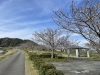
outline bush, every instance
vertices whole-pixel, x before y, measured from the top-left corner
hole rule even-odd
[[[30,61],[31,59],[35,67],[39,70],[41,65],[44,64],[44,61],[40,59],[38,55],[35,53],[31,53],[30,51],[29,55]]]
[[[24,51],[27,53],[30,51],[26,50]]]
[[[51,53],[44,53],[40,55],[39,55],[35,53],[28,52],[30,60],[32,61],[34,65],[39,71],[39,75],[64,75],[61,71],[57,70],[56,69],[54,65],[52,64],[46,64],[42,59],[41,61],[40,57],[45,58],[50,58],[51,57]],[[54,58],[56,55],[57,54],[54,54]]]
[[[54,69],[49,69],[46,73],[45,75],[64,75],[61,71]]]
[[[45,64],[41,66],[40,69],[40,75],[46,75],[46,71],[48,71],[50,69],[56,69],[54,65],[52,64]]]
[[[58,54],[57,57],[58,59],[62,59],[64,57],[60,54]]]
[[[35,58],[39,58],[37,54],[35,53],[28,52],[30,53],[28,53],[29,55],[29,59],[32,60]]]
[[[40,58],[51,58],[51,53],[41,53],[43,54],[39,55]],[[54,54],[54,58],[58,55]]]
[[[41,60],[35,60],[34,63],[35,67],[39,70],[40,70],[40,68],[44,63],[45,65],[45,62]]]

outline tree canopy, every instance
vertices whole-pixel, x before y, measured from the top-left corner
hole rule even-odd
[[[82,36],[94,46],[99,53],[100,53],[100,50],[98,46],[100,46],[100,0],[83,0],[83,3],[81,4],[84,4],[79,6],[74,3],[74,1],[72,1],[72,3],[70,7],[70,12],[64,12],[64,10],[62,10],[54,11],[54,12],[56,16],[56,17],[53,18],[53,19],[57,25],[66,30],[69,32],[76,33]]]

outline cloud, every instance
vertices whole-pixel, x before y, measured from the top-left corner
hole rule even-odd
[[[14,37],[23,38],[27,39],[26,38],[30,39],[32,34],[35,30],[39,31],[44,29],[45,28],[49,27],[50,28],[55,28],[57,27],[55,23],[52,21],[51,16],[54,15],[53,11],[54,9],[54,11],[59,9],[60,8],[64,9],[65,10],[66,8],[67,12],[71,3],[71,0],[66,0],[68,1],[64,0],[0,0],[0,37]],[[81,0],[75,0],[75,2],[80,3]],[[76,35],[78,38],[78,35],[76,34],[71,35],[76,38]]]
[[[31,39],[32,35],[32,34],[35,30],[36,29],[32,30],[29,29],[25,28],[27,29],[23,29],[11,31],[6,32],[2,31],[0,33],[1,34],[3,35],[0,35],[0,39],[1,38],[5,37],[16,38],[29,39]]]

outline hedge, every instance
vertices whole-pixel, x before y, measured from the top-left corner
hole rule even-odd
[[[41,58],[51,58],[51,53],[43,53],[38,56]],[[55,57],[53,58],[57,57],[57,54],[52,55]]]
[[[41,61],[40,56],[35,53],[28,52],[29,58],[33,63],[35,67],[39,70],[39,75],[65,75],[60,71],[55,69],[57,68],[52,64],[46,64],[42,59]],[[44,54],[42,55],[43,57],[47,55],[48,54]]]
[[[40,70],[40,75],[46,75],[46,71],[48,71],[50,69],[56,69],[54,65],[52,64],[43,64],[45,65],[41,65]]]
[[[45,75],[64,75],[61,71],[54,69],[51,69],[47,70],[47,71]]]

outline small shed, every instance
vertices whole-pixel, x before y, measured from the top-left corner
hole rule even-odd
[[[67,52],[69,58],[70,56],[70,52],[71,50],[75,50],[76,56],[77,58],[80,57],[80,52],[81,50],[85,50],[87,54],[88,59],[90,56],[90,49],[89,48],[79,47],[70,47],[72,48],[68,48]]]

